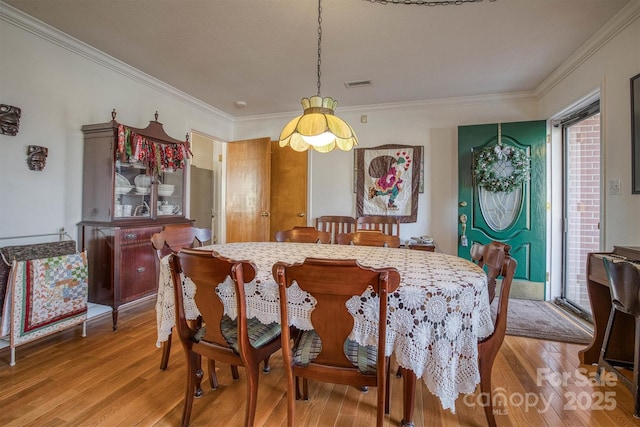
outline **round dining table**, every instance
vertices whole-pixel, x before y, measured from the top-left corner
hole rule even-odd
[[[216,252],[230,259],[251,261],[256,267],[256,278],[245,285],[246,293],[247,315],[255,318],[266,324],[280,321],[278,289],[271,268],[275,262],[298,263],[308,257],[334,259],[356,259],[362,265],[376,268],[393,267],[400,272],[400,287],[389,295],[386,351],[387,357],[393,355],[399,366],[412,377],[414,389],[416,378],[422,378],[430,391],[440,399],[443,408],[455,411],[455,402],[460,393],[473,393],[480,380],[477,344],[479,339],[489,336],[493,331],[486,276],[482,269],[468,260],[448,254],[408,249],[346,245],[275,242],[244,242],[204,246],[198,249]],[[175,304],[168,260],[166,256],[161,262],[157,301],[158,345],[168,339],[175,324]],[[377,320],[370,315],[376,311],[375,296],[367,294],[350,300],[349,309],[354,317],[354,327],[351,338],[364,345],[377,341]],[[290,324],[301,329],[311,329],[310,316],[313,306],[303,298],[289,300]],[[229,279],[217,287],[217,292],[224,304],[226,313],[232,318],[236,317],[235,297],[232,284]],[[186,316],[191,320],[200,315],[193,299],[196,287],[187,278],[183,283]],[[405,413],[403,422],[410,424],[412,418],[413,402],[407,410],[407,399],[412,398],[413,390],[409,390],[411,396],[405,396]]]

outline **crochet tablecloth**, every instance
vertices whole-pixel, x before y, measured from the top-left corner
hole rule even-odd
[[[416,250],[344,245],[267,242],[215,244],[200,249],[213,250],[231,259],[252,261],[257,266],[256,279],[246,285],[247,311],[249,317],[255,317],[264,323],[279,322],[278,288],[272,273],[272,266],[277,260],[289,263],[302,262],[307,257],[339,259],[356,259],[363,265],[377,268],[394,266],[400,273],[400,285],[397,291],[389,295],[389,321],[386,354],[394,354],[398,364],[413,371],[441,401],[443,408],[455,410],[455,401],[460,393],[472,393],[479,382],[477,341],[491,334],[493,330],[485,273],[476,265],[462,258],[450,255]],[[158,319],[158,344],[167,339],[175,322],[175,305],[167,257],[161,261],[160,280],[156,307]],[[353,298],[347,303],[356,320],[352,337],[362,344],[375,342],[377,319],[370,314],[376,312],[376,301],[366,293],[363,297]],[[224,303],[226,312],[233,318],[236,312],[232,284],[228,280],[219,286],[217,291]],[[297,304],[290,322],[303,329],[310,329],[309,316],[313,304]],[[195,318],[199,314],[193,299],[195,287],[188,279],[183,282],[187,318]]]

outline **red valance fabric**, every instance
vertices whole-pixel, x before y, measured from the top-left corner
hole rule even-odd
[[[118,144],[117,151],[121,156],[124,161],[129,161],[140,162],[149,169],[159,173],[167,170],[184,168],[185,160],[188,156],[186,144],[179,144],[161,143],[150,140],[132,130],[126,126],[118,124]]]

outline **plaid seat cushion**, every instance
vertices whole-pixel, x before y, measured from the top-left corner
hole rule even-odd
[[[377,347],[373,346],[361,346],[355,341],[348,339],[344,345],[344,352],[348,359],[358,368],[360,372],[368,374],[375,374],[377,367]],[[294,363],[299,365],[306,366],[317,357],[321,350],[322,346],[320,338],[314,330],[309,331],[303,331],[300,336],[293,355]]]
[[[266,325],[254,318],[247,319],[249,340],[253,347],[259,348],[270,342],[281,334],[281,326],[276,322]],[[239,351],[237,333],[237,321],[232,319],[225,315],[222,320],[221,325],[221,331],[227,342],[238,354]],[[197,342],[203,337],[206,330],[204,326],[195,334],[194,338]]]

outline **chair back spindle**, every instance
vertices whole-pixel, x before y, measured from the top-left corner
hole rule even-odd
[[[367,216],[357,217],[357,230],[378,230],[386,234],[391,235],[400,236],[400,222],[398,217],[378,215],[369,215]]]
[[[337,243],[337,235],[343,233],[350,233],[356,230],[356,219],[350,216],[321,216],[316,219],[316,228],[321,231],[329,232],[331,236],[331,243]]]

